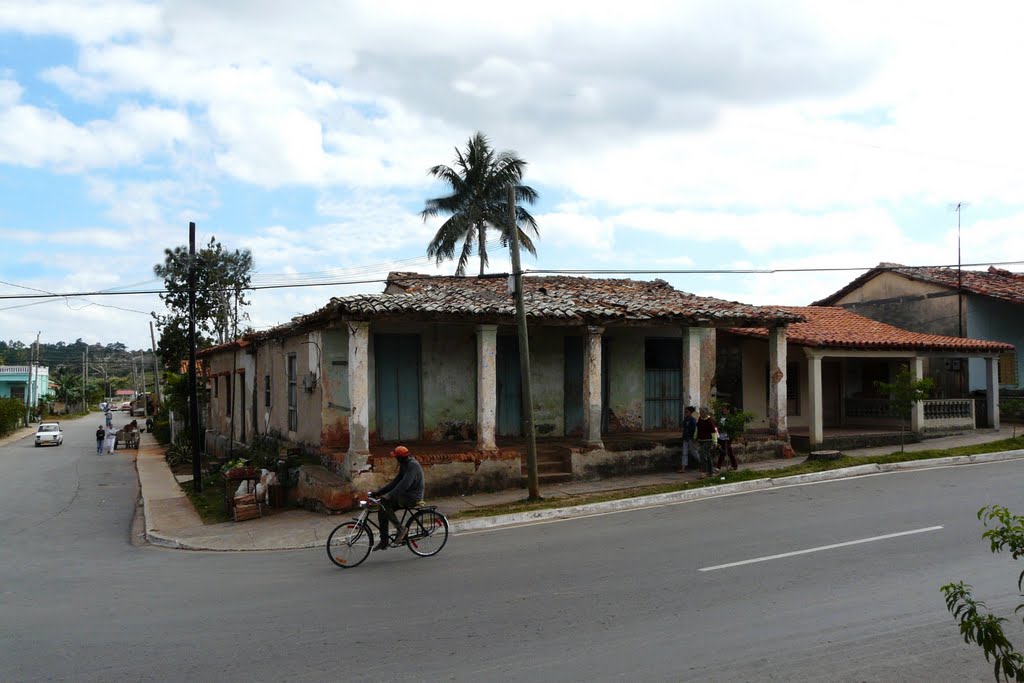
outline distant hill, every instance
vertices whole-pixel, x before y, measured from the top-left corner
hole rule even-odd
[[[109,375],[131,375],[133,358],[138,366],[140,353],[144,358],[148,368],[152,370],[153,356],[151,351],[129,350],[123,343],[117,342],[105,344],[87,344],[79,338],[73,343],[57,342],[52,344],[40,342],[39,359],[40,364],[49,368],[52,376],[61,366],[81,372],[85,351],[88,350],[88,360],[91,367],[104,369]],[[27,345],[19,341],[0,341],[0,365],[27,365],[34,356],[34,344]]]

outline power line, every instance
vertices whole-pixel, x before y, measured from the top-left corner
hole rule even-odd
[[[838,272],[879,270],[907,270],[933,268],[954,268],[958,264],[940,264],[938,265],[905,266],[818,267],[814,268],[724,269],[529,269],[522,272],[533,274],[617,275],[736,274],[768,274]],[[74,293],[55,293],[23,295],[0,295],[0,300],[23,299],[78,298],[92,296],[112,296],[165,294],[166,290],[101,291]],[[388,281],[385,277],[353,280],[336,280],[254,285],[242,288],[247,291],[383,283]],[[960,267],[1023,265],[1024,261],[962,263]],[[434,275],[413,273],[402,277],[407,280],[432,279]],[[504,278],[508,273],[489,273],[482,277]],[[233,291],[233,287],[224,289],[215,291]]]

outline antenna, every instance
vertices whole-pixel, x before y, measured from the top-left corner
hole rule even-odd
[[[961,251],[961,218],[962,210],[967,202],[957,202],[954,209],[957,215],[957,288],[958,310],[958,336],[964,338],[963,313],[962,286]]]

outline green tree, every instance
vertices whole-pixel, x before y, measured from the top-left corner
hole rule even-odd
[[[1003,625],[1008,619],[987,612],[987,604],[974,598],[971,586],[962,581],[948,583],[941,587],[947,608],[959,624],[960,633],[967,643],[973,642],[982,648],[986,661],[992,662],[995,681],[1024,681],[1024,656],[1017,652],[1003,631]],[[981,536],[990,542],[990,548],[993,554],[1008,549],[1015,560],[1024,555],[1024,517],[1011,514],[1008,509],[997,505],[980,508],[977,515],[987,529]],[[1019,593],[1024,587],[1024,570],[1018,576],[1017,587]],[[1024,610],[1024,603],[1015,608],[1015,613]]]
[[[240,320],[248,320],[248,315],[243,308],[249,304],[245,294],[250,287],[253,260],[250,250],[226,250],[213,236],[208,244],[195,253],[195,322],[198,348],[203,348],[213,342],[223,343],[236,336]],[[154,265],[154,273],[164,280],[165,293],[159,296],[168,309],[166,314],[152,313],[161,331],[159,351],[168,368],[177,371],[181,360],[187,357],[189,251],[187,246],[179,246],[172,249],[165,249],[165,263]]]
[[[421,216],[424,221],[434,216],[449,215],[427,247],[427,253],[437,264],[454,259],[458,243],[463,242],[455,274],[463,276],[475,246],[480,259],[480,275],[484,274],[487,263],[487,229],[499,230],[501,246],[509,246],[512,234],[507,223],[507,185],[512,184],[515,189],[517,226],[521,248],[536,256],[536,249],[529,235],[519,226],[523,226],[539,237],[536,221],[521,204],[533,204],[538,196],[535,190],[521,183],[526,163],[512,151],[494,152],[486,136],[477,131],[469,140],[465,151],[456,149],[455,168],[440,164],[431,168],[427,173],[447,184],[451,191],[449,195],[426,200]]]
[[[889,399],[893,409],[900,417],[901,452],[904,452],[904,437],[906,422],[914,405],[930,396],[934,388],[934,381],[930,378],[914,380],[907,365],[902,365],[899,369],[893,382],[889,383],[878,381],[874,383],[876,388],[881,392],[889,395]]]
[[[66,366],[57,367],[55,374],[49,379],[56,387],[55,395],[58,400],[63,401],[67,406],[81,401],[82,395],[82,377],[78,372]]]

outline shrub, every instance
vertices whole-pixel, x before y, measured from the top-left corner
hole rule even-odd
[[[25,404],[18,399],[12,398],[0,398],[0,435],[6,434],[12,432],[23,422],[25,413]]]

